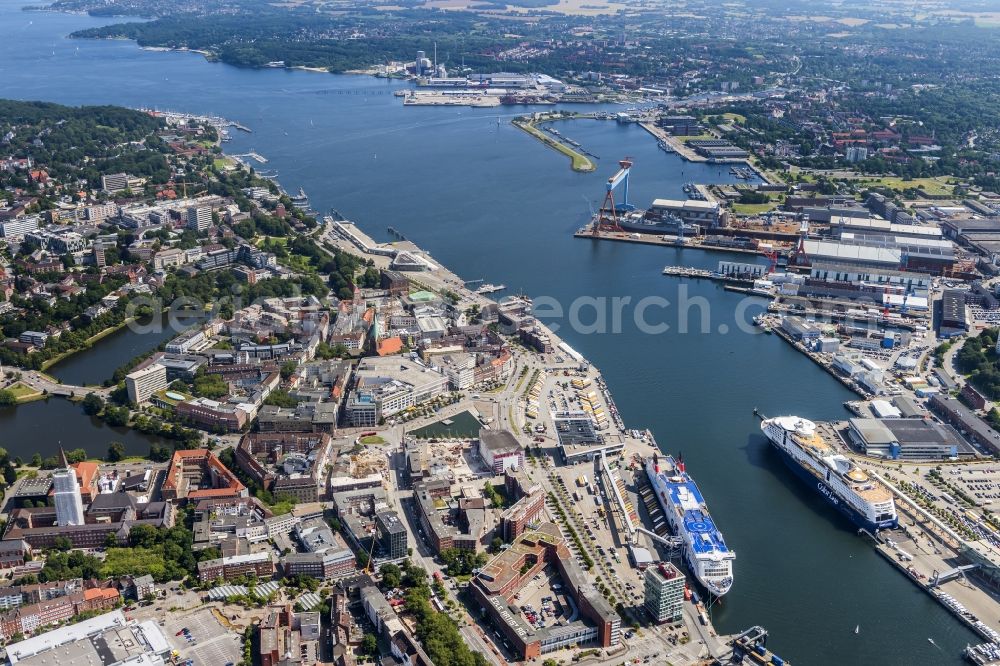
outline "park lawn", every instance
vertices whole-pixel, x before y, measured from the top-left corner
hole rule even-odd
[[[213,161],[214,168],[221,170],[226,168],[227,164],[226,159],[218,158]]]
[[[911,188],[918,188],[929,195],[948,195],[952,194],[954,186],[947,184],[950,179],[948,177],[926,178],[918,178],[910,180],[904,180],[900,178],[887,177],[879,179],[885,187],[900,191]]]
[[[279,259],[279,263],[280,263],[297,272],[308,274],[315,273],[315,269],[308,258],[303,256],[291,254],[289,256]]]
[[[744,115],[733,113],[723,113],[722,117],[734,122],[741,123],[745,123],[746,119]]]
[[[165,565],[163,553],[158,550],[143,548],[107,548],[105,560],[101,566],[101,575],[105,578],[117,578],[126,574],[137,575],[149,574],[158,579],[164,579],[167,570]]]
[[[369,436],[361,437],[360,442],[362,444],[370,444],[374,445],[387,443],[381,436],[374,435]]]
[[[740,215],[757,215],[772,210],[774,210],[777,206],[779,202],[773,201],[768,203],[756,204],[747,204],[733,203],[733,212]]]
[[[41,395],[41,392],[20,382],[17,382],[6,389],[19,401],[29,399]]]
[[[676,136],[673,137],[685,143],[694,140],[716,140],[717,137],[709,133],[705,133],[698,135]]]

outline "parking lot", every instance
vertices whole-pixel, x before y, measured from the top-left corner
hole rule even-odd
[[[965,468],[961,467],[950,468],[945,466],[941,471],[942,477],[949,483],[957,487],[983,507],[992,511],[1000,510],[1000,464],[994,465],[978,465]]]
[[[181,660],[191,659],[194,666],[223,666],[230,663],[235,663],[242,658],[241,637],[223,627],[209,609],[201,609],[185,615],[170,617],[163,626],[163,630],[173,648],[179,652]],[[182,633],[185,628],[189,630],[190,640]]]
[[[558,619],[565,618],[569,621],[576,619],[575,607],[562,590],[563,586],[560,578],[554,567],[549,566],[524,585],[515,597],[517,603],[522,609],[525,621],[530,623],[539,628],[554,625]]]

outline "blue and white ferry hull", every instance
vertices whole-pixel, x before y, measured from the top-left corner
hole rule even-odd
[[[893,529],[898,526],[898,518],[877,523],[867,517],[836,495],[836,493],[809,471],[805,469],[794,459],[780,447],[771,441],[773,447],[787,467],[793,471],[797,477],[814,490],[826,500],[828,504],[836,509],[858,527],[864,529],[873,534],[878,530]]]
[[[785,416],[763,420],[761,430],[789,468],[810,487],[815,489],[828,503],[842,513],[857,526],[873,533],[879,530],[895,528],[899,523],[891,492],[882,483],[860,468],[846,456],[837,451],[833,444],[823,439],[816,424],[800,417]]]
[[[692,575],[712,596],[721,597],[729,591],[733,582],[732,564],[736,554],[729,549],[708,510],[697,486],[685,470],[683,462],[676,462],[669,456],[655,456],[646,461],[647,476],[672,532],[681,539],[683,559]]]

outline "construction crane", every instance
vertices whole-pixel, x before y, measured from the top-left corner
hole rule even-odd
[[[762,255],[768,259],[768,266],[766,274],[769,275],[775,272],[777,266],[778,258],[778,251],[772,249]]]
[[[372,557],[376,541],[376,530],[373,526],[371,534],[372,541],[371,546],[367,555],[368,558],[365,566],[363,572],[370,575],[374,570]]]
[[[200,186],[201,189],[197,190],[205,189],[204,183],[198,182],[179,182],[169,181],[167,184],[168,187],[174,188],[179,185],[183,186],[182,193],[183,198],[187,198],[187,185]]]
[[[630,170],[632,163],[631,158],[627,157],[619,162],[620,169],[607,181],[605,198],[593,224],[592,233],[596,236],[601,230],[612,231],[623,231],[618,221],[620,215],[634,210],[634,206],[628,202],[628,185]],[[614,191],[622,185],[622,203],[615,203]]]

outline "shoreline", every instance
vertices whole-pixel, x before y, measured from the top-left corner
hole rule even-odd
[[[533,122],[512,120],[512,125],[525,132],[544,145],[570,158],[572,170],[579,173],[588,173],[596,171],[596,163],[585,155],[564,144],[545,135]]]

